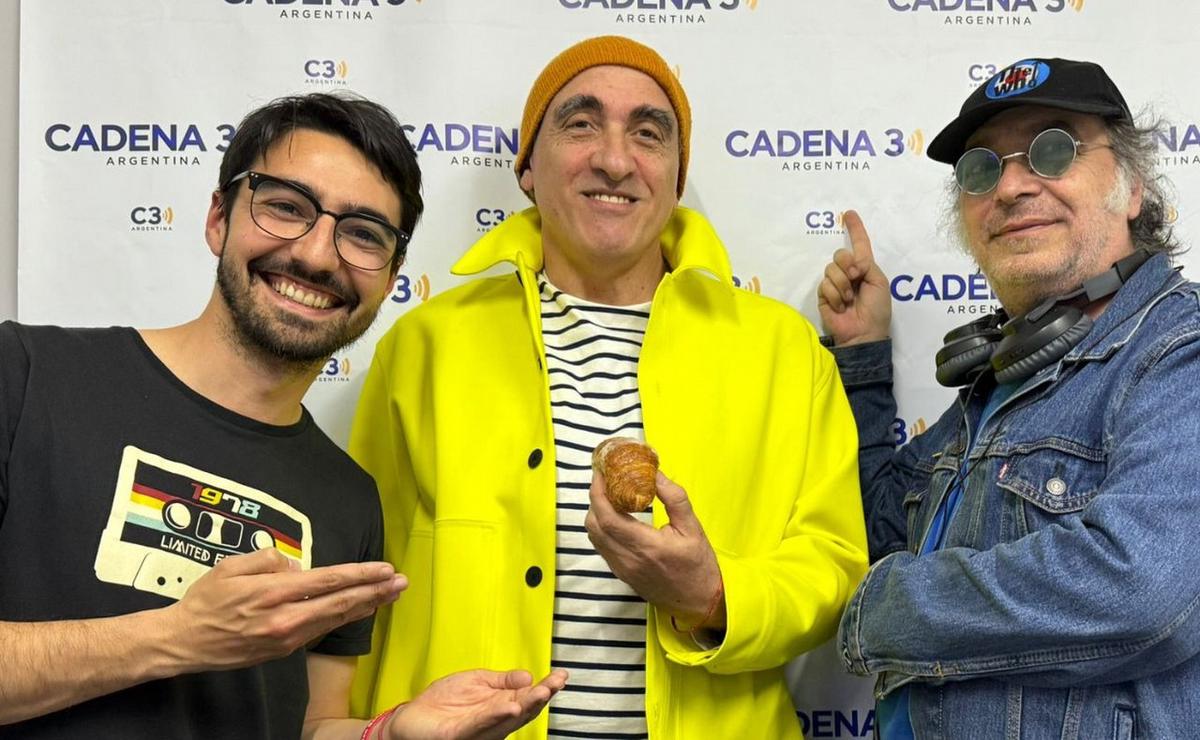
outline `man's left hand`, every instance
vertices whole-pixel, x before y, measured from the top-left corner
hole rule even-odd
[[[684,490],[659,471],[656,478],[657,494],[670,521],[659,530],[629,515],[617,512],[607,498],[604,476],[594,471],[590,491],[590,509],[584,523],[590,540],[616,576],[631,587],[645,600],[674,618],[685,628],[723,629],[725,625],[725,607],[719,566],[714,552]]]

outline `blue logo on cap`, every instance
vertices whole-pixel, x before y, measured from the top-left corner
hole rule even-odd
[[[1047,63],[1031,59],[1018,62],[999,72],[986,86],[986,96],[990,99],[1002,99],[1022,94],[1041,86],[1050,77],[1050,68]]]

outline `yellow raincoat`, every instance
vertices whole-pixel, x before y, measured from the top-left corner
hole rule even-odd
[[[786,661],[832,637],[844,604],[868,566],[856,464],[857,434],[834,362],[807,321],[787,305],[734,287],[726,252],[706,219],[678,207],[660,239],[670,270],[655,292],[639,365],[639,386],[646,440],[660,455],[663,472],[686,490],[718,557],[726,591],[727,628],[722,645],[704,650],[648,607],[645,707],[651,739],[799,738],[802,733],[783,678]],[[507,260],[516,273],[478,279],[438,295],[401,318],[379,343],[363,389],[349,451],[377,480],[384,510],[386,555],[411,581],[398,603],[377,615],[375,651],[360,661],[353,707],[374,714],[410,697],[441,675],[469,668],[525,669],[540,677],[550,670],[555,557],[555,467],[552,422],[535,274],[542,266],[540,222],[535,208],[509,218],[477,242],[452,270],[472,275]],[[546,713],[513,737],[546,738]],[[654,501],[654,522],[666,522],[660,501]]]

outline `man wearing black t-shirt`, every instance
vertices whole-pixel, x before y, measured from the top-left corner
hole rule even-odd
[[[131,737],[298,738],[502,737],[535,715],[566,678],[559,672],[534,685],[524,672],[467,671],[439,680],[409,703],[367,722],[346,718],[356,656],[369,651],[373,610],[398,598],[407,580],[381,560],[382,522],[374,482],[318,429],[300,400],[330,355],[365,332],[387,294],[423,207],[416,158],[398,122],[383,107],[361,99],[318,94],[277,100],[246,117],[224,157],[206,223],[207,243],[218,258],[217,283],[199,318],[168,330],[68,329],[0,323],[0,738]]]

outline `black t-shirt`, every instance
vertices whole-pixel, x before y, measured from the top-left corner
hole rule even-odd
[[[382,520],[375,483],[317,427],[306,410],[298,424],[274,427],[233,413],[190,390],[161,364],[133,329],[71,329],[0,323],[0,621],[51,621],[110,616],[169,605],[221,557],[273,546],[308,567],[381,558]],[[285,658],[245,669],[194,674],[146,683],[34,720],[0,728],[0,738],[298,738],[308,697],[304,649]],[[370,650],[371,619],[335,630],[309,649],[331,655],[359,655]]]

